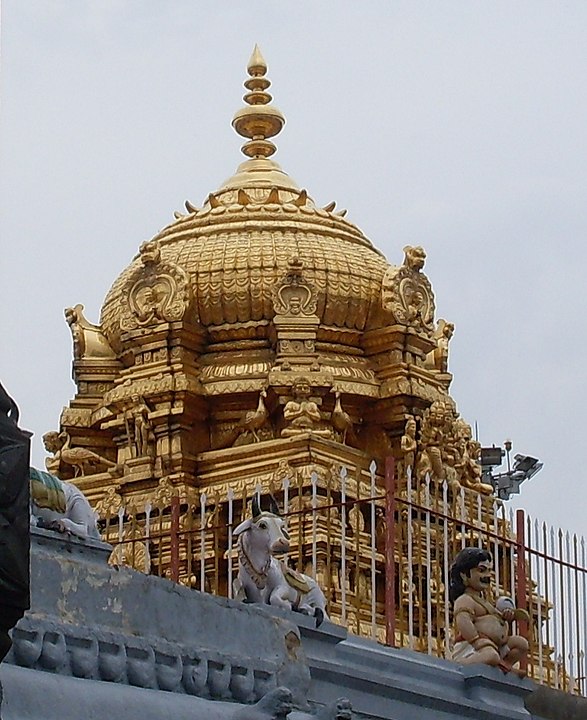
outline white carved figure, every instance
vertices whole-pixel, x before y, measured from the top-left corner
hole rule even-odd
[[[100,535],[97,526],[98,517],[81,491],[74,485],[45,472],[30,467],[31,524],[45,526],[63,533],[70,533],[83,539],[90,538],[100,539]]]
[[[272,501],[271,512],[261,511],[256,496],[252,503],[253,517],[242,522],[234,531],[234,535],[239,537],[238,553],[239,563],[238,582],[242,591],[248,602],[263,603],[300,612],[315,617],[317,626],[326,618],[326,599],[321,589],[313,578],[293,570],[273,556],[277,554],[286,553],[289,549],[289,538],[284,519],[280,517],[276,503]]]

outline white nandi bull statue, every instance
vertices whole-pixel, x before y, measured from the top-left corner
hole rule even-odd
[[[238,553],[239,567],[235,597],[244,596],[247,602],[269,604],[274,606],[297,611],[315,617],[318,627],[326,617],[326,598],[314,578],[295,571],[273,556],[289,551],[289,537],[284,520],[279,514],[277,503],[271,498],[270,511],[261,511],[256,495],[252,501],[252,518],[244,521],[232,533],[238,537]]]
[[[89,538],[100,539],[100,535],[97,527],[97,515],[92,509],[87,499],[79,489],[71,483],[63,481],[47,472],[42,471],[29,467],[31,510],[31,524],[56,530],[63,533],[68,532],[83,539]]]

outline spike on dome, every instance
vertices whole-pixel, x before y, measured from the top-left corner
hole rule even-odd
[[[276,152],[276,145],[268,139],[277,135],[285,125],[285,118],[277,107],[270,105],[272,97],[267,91],[271,84],[265,76],[267,71],[267,65],[258,46],[256,44],[248,64],[247,70],[250,77],[245,81],[244,85],[248,92],[244,95],[243,99],[248,105],[235,113],[232,124],[238,134],[249,139],[242,147],[242,151],[247,157],[255,159],[268,158]]]

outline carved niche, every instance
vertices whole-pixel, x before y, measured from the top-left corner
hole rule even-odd
[[[435,305],[434,296],[431,285],[427,277],[421,271],[425,263],[426,254],[422,247],[405,246],[404,250],[405,256],[402,266],[390,266],[383,277],[382,286],[382,303],[383,309],[392,313],[396,323],[408,326],[430,337],[434,331],[434,319]]]
[[[163,259],[157,242],[153,240],[142,244],[140,248],[141,266],[135,269],[125,286],[122,295],[126,300],[121,313],[121,329],[127,331],[156,324],[160,322],[173,322],[181,320],[188,305],[190,294],[190,284],[188,275],[177,265]]]
[[[288,270],[285,276],[273,289],[273,302],[276,315],[308,317],[316,315],[317,301],[314,285],[303,276],[303,262],[297,257],[293,257],[288,262]]]
[[[313,363],[315,359],[315,341],[318,327],[320,320],[316,314],[317,306],[317,293],[314,285],[305,278],[303,271],[303,262],[297,257],[292,257],[288,262],[288,269],[285,275],[273,288],[274,324],[277,337],[277,346],[278,364],[289,363],[305,365]]]

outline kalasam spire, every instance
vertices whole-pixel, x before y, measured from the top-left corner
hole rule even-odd
[[[269,79],[265,77],[267,70],[267,65],[257,44],[248,63],[247,70],[250,77],[243,84],[248,91],[243,98],[247,106],[237,111],[233,118],[232,125],[238,134],[249,139],[241,148],[243,153],[250,158],[268,158],[276,152],[276,145],[268,139],[277,135],[285,125],[285,118],[279,109],[271,105],[272,97],[267,91],[271,84]]]

